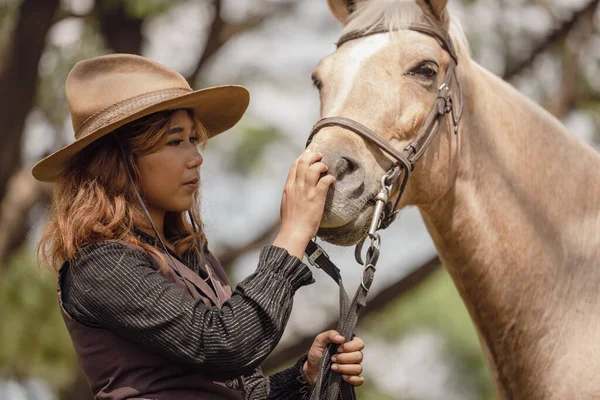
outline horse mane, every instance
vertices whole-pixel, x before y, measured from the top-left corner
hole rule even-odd
[[[391,31],[396,31],[408,28],[410,24],[423,21],[424,13],[420,6],[413,0],[371,0],[362,3],[352,15],[342,31],[341,37],[350,32],[361,31],[369,32],[368,31],[378,25],[382,25]],[[470,57],[470,48],[463,29],[460,23],[451,18],[449,32],[451,38],[454,43],[459,57]]]

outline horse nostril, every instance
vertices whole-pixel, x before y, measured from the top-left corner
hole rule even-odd
[[[333,168],[330,168],[330,173],[338,180],[343,180],[344,176],[352,174],[358,167],[356,162],[349,158],[342,156],[333,163]]]

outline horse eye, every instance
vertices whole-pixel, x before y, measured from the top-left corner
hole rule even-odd
[[[418,75],[429,79],[434,78],[437,74],[437,66],[436,66],[430,62],[426,62],[419,65],[408,73],[411,75]]]

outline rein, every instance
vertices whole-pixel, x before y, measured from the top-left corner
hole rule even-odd
[[[330,259],[326,252],[314,241],[310,241],[305,251],[310,264],[323,270],[339,285],[340,307],[340,315],[337,330],[344,337],[346,342],[351,341],[362,308],[366,306],[366,299],[374,277],[381,246],[381,239],[377,231],[388,227],[395,219],[399,211],[398,206],[415,165],[426,150],[439,129],[442,118],[447,114],[451,115],[455,134],[458,134],[459,123],[462,116],[462,93],[456,71],[458,57],[451,39],[448,34],[434,25],[415,23],[406,28],[435,38],[451,57],[443,83],[439,86],[437,98],[428,117],[415,138],[400,153],[374,132],[358,122],[344,117],[331,117],[322,119],[315,124],[307,141],[307,148],[315,136],[323,128],[337,126],[353,132],[373,144],[393,159],[393,164],[381,179],[381,188],[375,199],[375,207],[367,235],[355,248],[355,260],[364,267],[362,280],[351,302],[343,284],[340,271]],[[353,386],[342,380],[341,374],[331,371],[331,356],[335,355],[337,346],[330,343],[320,362],[318,377],[311,394],[310,400],[355,400],[356,396]],[[354,31],[342,36],[337,44],[338,48],[346,42],[375,34],[392,32],[380,24],[366,31]],[[364,263],[362,259],[362,249],[367,236],[370,240]],[[458,90],[459,100],[458,109],[452,90],[453,83]],[[394,204],[389,200],[394,186],[397,186],[397,196]]]

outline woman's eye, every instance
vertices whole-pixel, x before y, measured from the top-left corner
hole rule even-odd
[[[425,64],[421,64],[408,73],[411,75],[417,75],[426,78],[430,79],[436,76],[437,74],[437,70],[435,66],[432,65],[434,64],[428,63],[423,63]]]
[[[168,142],[167,143],[168,146],[177,146],[184,142],[186,140],[180,139],[175,139]],[[200,136],[198,135],[196,136],[190,136],[189,140],[191,144],[192,143],[199,143],[200,141]]]

